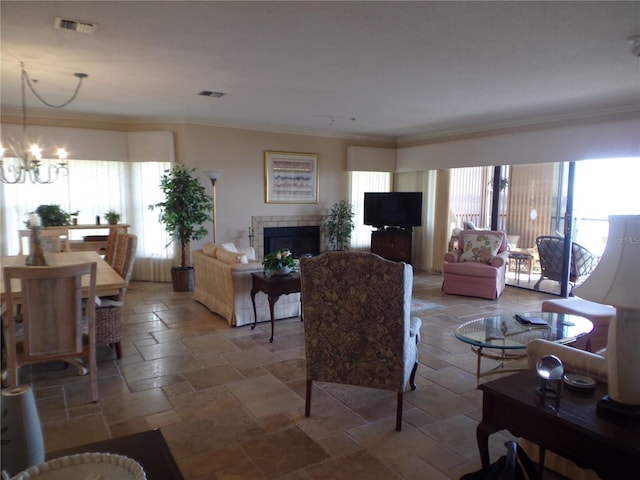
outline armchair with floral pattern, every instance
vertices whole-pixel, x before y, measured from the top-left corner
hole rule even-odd
[[[373,253],[330,251],[318,256],[300,259],[302,310],[304,317],[307,382],[305,415],[310,416],[312,381],[337,383],[397,391],[396,431],[401,431],[403,393],[409,383],[415,391],[415,375],[417,370],[421,320],[410,316],[413,274],[411,265],[384,259]]]

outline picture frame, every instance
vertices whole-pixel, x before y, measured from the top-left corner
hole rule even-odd
[[[318,186],[319,182],[318,175],[318,166],[319,154],[290,152],[264,151],[265,167],[265,203],[318,203]]]

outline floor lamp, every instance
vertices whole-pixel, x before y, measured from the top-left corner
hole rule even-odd
[[[222,176],[224,172],[219,170],[209,170],[204,172],[211,181],[212,187],[213,213],[212,217],[213,225],[213,243],[216,244],[216,229],[217,225],[216,216],[217,209],[216,208],[216,181]]]
[[[627,417],[640,418],[640,339],[640,215],[611,215],[609,219],[609,235],[605,250],[595,270],[583,284],[575,288],[574,293],[578,296],[598,303],[616,306],[616,316],[612,321],[609,328],[607,348],[608,395],[598,402],[598,409],[616,412]]]

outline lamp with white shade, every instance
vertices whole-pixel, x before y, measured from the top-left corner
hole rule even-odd
[[[574,293],[578,296],[595,302],[615,306],[617,315],[610,324],[607,347],[608,375],[608,395],[598,403],[598,408],[619,413],[629,417],[640,418],[640,233],[640,215],[611,215],[609,219],[609,234],[607,244],[601,260],[594,271],[584,283],[574,289]]]

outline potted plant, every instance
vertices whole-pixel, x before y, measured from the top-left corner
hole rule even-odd
[[[148,206],[152,210],[159,207],[160,211],[159,220],[165,225],[165,229],[171,236],[170,244],[174,240],[180,242],[181,256],[180,266],[172,268],[172,278],[174,291],[192,291],[194,286],[194,274],[193,267],[187,263],[187,246],[191,240],[199,240],[205,237],[209,232],[201,225],[207,221],[212,221],[212,214],[213,208],[212,197],[206,194],[205,188],[201,185],[197,177],[193,175],[195,169],[190,169],[182,164],[176,164],[161,176],[160,188],[164,195],[164,201]]]
[[[355,213],[350,205],[344,200],[333,205],[326,222],[329,241],[335,250],[344,250],[350,240],[352,231],[355,227],[353,220]]]
[[[70,225],[70,214],[66,212],[58,205],[51,204],[53,205],[41,205],[36,208],[35,213],[38,214],[41,219],[42,227],[65,226]]]
[[[104,216],[107,221],[109,225],[117,225],[120,220],[121,216],[120,214],[115,211],[115,210],[112,209],[110,210],[104,214]]]
[[[285,248],[268,254],[264,258],[262,263],[264,269],[263,271],[265,275],[282,275],[290,273],[295,268],[295,261],[289,250]]]

